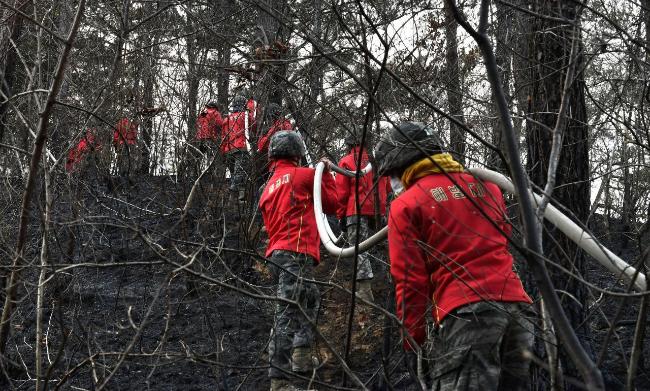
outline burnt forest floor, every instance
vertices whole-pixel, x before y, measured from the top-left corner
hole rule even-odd
[[[48,269],[43,308],[43,338],[36,342],[36,292],[41,241],[41,210],[34,210],[16,310],[11,320],[7,353],[2,368],[9,379],[0,389],[35,389],[35,347],[38,342],[43,349],[43,371],[49,390],[264,390],[269,388],[267,347],[273,322],[274,286],[263,258],[264,240],[259,217],[251,219],[252,209],[243,210],[227,202],[228,195],[218,190],[219,186],[202,185],[181,225],[181,209],[193,183],[179,183],[167,177],[148,177],[130,181],[106,181],[69,183],[56,190],[52,218],[52,234],[48,241]],[[318,323],[320,336],[314,351],[321,363],[310,387],[317,390],[358,389],[345,373],[338,356],[345,357],[349,331],[350,294],[345,291],[351,287],[352,261],[325,256],[315,271],[322,295]],[[360,306],[352,322],[349,369],[371,389],[416,390],[404,366],[398,327],[378,310]],[[623,312],[614,338],[606,351],[604,365],[609,389],[622,391],[639,299],[635,298],[623,303]],[[17,183],[9,186],[2,204],[1,249],[7,259],[12,253],[17,217],[16,206],[23,188]],[[598,311],[612,318],[623,300],[603,295],[589,303],[594,315],[588,322],[596,355],[609,328]],[[373,289],[377,304],[391,310],[392,297],[384,246],[373,251],[375,278]],[[621,250],[623,236],[615,234],[603,238],[607,246],[631,260],[636,254],[633,243]],[[612,276],[595,266],[588,276],[599,286],[612,287]],[[639,371],[637,389],[650,389],[645,361]]]

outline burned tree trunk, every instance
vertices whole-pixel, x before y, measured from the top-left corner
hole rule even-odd
[[[532,67],[532,92],[530,96],[530,119],[527,124],[528,167],[532,181],[542,188],[546,182],[554,132],[563,97],[563,88],[567,71],[571,61],[575,61],[576,77],[568,91],[569,103],[565,125],[561,130],[564,134],[562,149],[556,175],[556,187],[553,193],[555,200],[570,209],[579,221],[587,221],[590,208],[589,161],[588,134],[584,76],[581,72],[583,61],[582,48],[578,30],[569,24],[562,24],[545,16],[561,17],[566,20],[574,20],[578,14],[577,5],[572,3],[558,3],[551,0],[540,0],[534,3],[534,11],[541,16],[534,19],[530,58],[536,63]],[[589,326],[585,321],[585,308],[582,304],[588,301],[586,287],[576,278],[555,268],[550,268],[551,276],[557,288],[568,293],[561,297],[567,315],[584,345],[588,341]],[[576,276],[585,276],[587,272],[584,254],[553,226],[547,225],[544,239],[545,255],[569,270]],[[571,59],[571,48],[573,40],[578,40],[578,55]],[[566,374],[576,377],[575,368],[570,367],[570,360],[563,360],[567,367]]]
[[[446,66],[446,85],[448,106],[449,114],[455,117],[461,122],[464,122],[462,94],[458,53],[457,32],[458,24],[447,2],[445,2],[445,28],[446,50],[445,62]],[[463,130],[457,125],[450,121],[450,145],[456,159],[460,162],[464,162],[465,148],[465,136]]]

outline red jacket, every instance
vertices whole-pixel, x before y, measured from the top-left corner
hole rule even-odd
[[[101,149],[101,145],[97,143],[94,135],[92,131],[88,131],[84,137],[79,141],[77,145],[69,150],[68,157],[65,164],[66,171],[71,172],[85,157],[85,155],[93,150],[97,150]]]
[[[113,139],[113,144],[116,146],[121,145],[125,143],[128,145],[135,145],[137,141],[138,124],[129,120],[128,118],[123,118],[118,121],[115,129]]]
[[[273,172],[260,198],[259,205],[269,237],[269,242],[266,252],[267,258],[275,250],[285,250],[309,255],[319,262],[320,258],[319,250],[320,246],[320,239],[317,231],[313,203],[313,187],[315,170],[311,168],[298,167],[293,161],[281,159],[272,162],[271,168]],[[322,184],[322,200],[324,213],[331,214],[336,211],[336,195],[334,178],[328,173],[324,173]]]
[[[247,150],[246,143],[248,139],[246,137],[246,115],[248,115],[248,132],[249,138],[256,128],[256,116],[255,111],[248,111],[244,112],[234,112],[225,117],[222,123],[222,134],[221,149],[222,153],[227,153],[233,150]]]
[[[513,259],[507,248],[507,238],[489,221],[493,221],[508,235],[511,229],[505,218],[505,205],[500,190],[492,183],[480,182],[469,174],[451,172],[450,176],[458,186],[443,174],[429,175],[419,179],[391,204],[388,227],[388,235],[391,270],[395,285],[397,313],[417,343],[422,344],[425,339],[425,312],[433,300],[433,317],[438,323],[450,312],[456,308],[479,301],[531,302],[513,268]],[[489,220],[460,192],[459,187],[472,197],[487,216]],[[409,348],[407,340],[404,347]]]
[[[265,135],[260,138],[258,142],[258,152],[266,153],[267,152],[270,139],[273,135],[279,131],[284,130],[292,130],[293,127],[290,121],[281,117],[280,119],[275,120]]]
[[[360,213],[356,213],[356,203],[355,199],[356,189],[356,178],[352,178],[339,174],[336,175],[336,183],[338,200],[337,217],[341,218],[354,215],[375,216],[375,199],[373,177],[372,171],[359,179],[359,189]],[[379,212],[381,216],[385,215],[387,194],[390,184],[387,177],[381,177],[378,182],[377,186],[379,193]],[[351,171],[356,171],[357,167],[356,163],[358,159],[359,147],[353,147],[350,153],[342,158],[337,165]],[[361,162],[361,169],[365,168],[369,161],[366,151],[362,149]]]
[[[202,111],[197,119],[196,124],[197,131],[196,136],[196,140],[211,140],[215,141],[221,131],[223,120],[219,111],[216,108],[208,107]]]

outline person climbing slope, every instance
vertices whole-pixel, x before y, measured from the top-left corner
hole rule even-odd
[[[432,307],[434,321],[439,327],[435,347],[432,391],[464,390],[527,390],[529,381],[529,355],[525,353],[533,348],[533,326],[527,315],[531,302],[513,268],[513,258],[507,246],[510,227],[505,216],[505,204],[499,188],[494,184],[480,181],[464,171],[463,167],[448,154],[440,137],[432,128],[416,122],[403,122],[382,138],[374,150],[380,174],[393,177],[392,182],[401,182],[405,191],[392,202],[388,223],[389,256],[395,287],[397,313],[406,328],[404,348],[412,352],[415,348],[411,341],[421,346],[425,341],[425,312]],[[409,352],[408,357],[412,368],[415,355]]]
[[[375,187],[373,181],[373,170],[360,177],[358,182],[355,178],[340,174],[336,174],[336,182],[338,201],[337,216],[342,223],[341,229],[346,229],[349,246],[353,246],[358,241],[359,243],[368,238],[370,234],[370,226],[376,227],[375,214]],[[368,154],[361,142],[361,132],[358,127],[349,131],[345,140],[350,152],[339,161],[338,166],[353,172],[366,167],[369,162]],[[374,276],[369,255],[365,252],[357,255],[357,296],[369,302],[374,300],[371,284]],[[376,188],[379,193],[379,204],[377,209],[380,218],[385,215],[388,182],[386,178],[380,178]],[[358,188],[358,201],[357,197],[357,186]],[[358,167],[359,158],[361,163]]]
[[[272,329],[269,349],[271,391],[296,391],[294,373],[304,374],[312,369],[313,323],[316,319],[320,302],[320,295],[317,285],[308,281],[313,279],[313,269],[320,261],[320,241],[317,230],[314,212],[313,188],[315,169],[299,167],[299,162],[306,152],[301,136],[296,132],[279,131],[271,138],[268,151],[272,175],[264,189],[259,202],[259,206],[269,238],[266,254],[272,267],[277,284],[277,302],[275,310],[275,324]],[[327,213],[336,213],[336,194],[334,178],[327,171],[323,176],[322,188],[323,210]]]
[[[256,127],[256,111],[247,109],[251,101],[238,94],[233,100],[232,105],[232,112],[223,120],[222,127],[222,137],[220,149],[230,173],[230,184],[229,188],[232,195],[236,195],[239,202],[243,202],[245,198],[245,183],[248,177],[246,171],[249,166],[249,138],[250,134]]]

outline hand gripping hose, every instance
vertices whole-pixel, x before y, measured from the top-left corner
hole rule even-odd
[[[622,276],[625,280],[630,281],[637,275],[634,285],[637,291],[642,292],[646,290],[646,276],[634,268],[602,245],[595,238],[580,227],[556,208],[549,204],[545,212],[545,218],[552,223],[581,248],[614,274]],[[316,171],[314,183],[314,198],[317,227],[325,248],[333,255],[343,257],[350,257],[354,255],[354,247],[340,248],[330,240],[326,230],[327,220],[323,218],[322,209],[321,184],[324,167],[323,163],[319,163],[316,167]],[[515,190],[514,186],[508,178],[501,174],[490,170],[478,168],[467,169],[471,174],[480,179],[494,183],[504,191],[514,194]],[[367,250],[385,238],[387,234],[387,226],[377,233],[359,244],[359,253]],[[536,202],[541,202],[541,196],[533,193]]]

